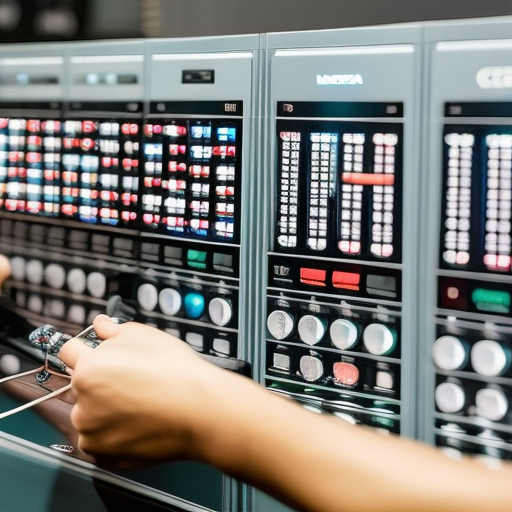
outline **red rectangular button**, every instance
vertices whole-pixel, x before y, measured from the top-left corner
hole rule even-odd
[[[361,276],[357,273],[334,271],[332,277],[332,283],[335,288],[340,288],[353,290],[358,291],[359,289],[360,280]]]
[[[306,268],[300,268],[300,279],[302,283],[317,286],[326,286],[325,282],[326,278],[326,272],[325,270]]]

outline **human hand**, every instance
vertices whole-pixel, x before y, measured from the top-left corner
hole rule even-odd
[[[94,328],[103,342],[93,350],[74,338],[67,342],[58,355],[70,369],[76,402],[73,408],[71,418],[74,426],[79,432],[79,448],[94,456],[100,464],[119,468],[139,466],[177,459],[200,459],[202,433],[207,415],[214,413],[209,395],[212,381],[221,379],[226,372],[203,360],[184,342],[154,328],[136,323],[115,324],[106,315],[99,315],[94,322]]]

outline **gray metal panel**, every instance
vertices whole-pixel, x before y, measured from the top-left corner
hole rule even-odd
[[[500,323],[500,317],[484,319],[484,315],[476,315],[466,312],[449,314],[437,310],[438,296],[437,276],[442,274],[463,279],[510,283],[510,274],[470,273],[457,270],[439,270],[443,192],[443,128],[445,123],[467,125],[469,129],[476,126],[496,123],[510,125],[510,118],[498,119],[480,116],[473,118],[444,118],[444,102],[512,102],[512,84],[503,80],[503,70],[510,67],[512,60],[512,17],[505,17],[451,22],[429,23],[426,27],[426,38],[428,50],[428,65],[425,85],[429,92],[426,104],[429,129],[424,138],[425,176],[423,182],[427,195],[427,201],[423,204],[421,232],[426,235],[422,238],[420,267],[423,271],[420,275],[418,302],[419,309],[423,314],[419,316],[418,328],[419,342],[421,347],[418,371],[421,377],[420,399],[418,408],[419,438],[434,445],[436,434],[434,419],[442,417],[445,423],[457,424],[459,418],[463,427],[471,426],[472,420],[463,419],[464,414],[440,415],[436,410],[434,395],[436,383],[436,371],[446,378],[454,375],[465,376],[460,372],[437,371],[432,359],[432,346],[438,335],[437,326],[447,322],[455,329],[463,329],[465,325],[472,325],[475,332],[485,329],[492,338],[499,331],[493,323]],[[490,447],[492,452],[493,441],[477,441],[483,454]],[[487,379],[477,376],[477,380],[484,384]],[[493,428],[492,423],[485,421],[482,425]],[[473,186],[485,187],[483,182]],[[473,426],[478,423],[478,418],[474,418]],[[497,426],[498,430],[510,428]]]
[[[272,246],[274,220],[270,212],[272,208],[274,172],[276,157],[274,143],[276,124],[276,101],[283,101],[404,102],[403,176],[403,205],[395,211],[402,217],[403,254],[401,267],[402,275],[402,365],[402,399],[401,434],[414,437],[416,433],[416,337],[416,319],[417,311],[415,306],[418,248],[419,196],[421,84],[423,42],[423,27],[419,25],[396,26],[297,33],[267,34],[268,83],[267,108],[267,144],[269,148],[268,166],[270,174],[260,202],[268,207],[266,243]],[[338,87],[317,85],[316,76],[325,74],[342,75],[360,74],[363,84]],[[264,203],[264,197],[270,197],[270,203]],[[265,361],[266,355],[263,349],[261,358]]]
[[[65,93],[65,73],[64,50],[63,46],[59,44],[13,44],[15,45],[0,45],[0,101],[18,100],[41,101],[50,100],[61,101]]]
[[[254,58],[259,47],[259,39],[253,35],[245,37],[225,37],[205,39],[201,38],[188,40],[176,39],[148,41],[149,73],[149,96],[152,101],[167,100],[220,100],[235,99],[244,101],[244,109],[250,106],[251,96],[253,92],[253,74]],[[215,83],[207,84],[182,84],[182,74],[183,70],[215,70]]]
[[[352,28],[290,32],[272,32],[267,34],[269,48],[313,48],[326,46],[335,47],[365,46],[375,44],[384,45],[388,44],[392,45],[417,41],[418,33],[424,25],[420,23],[404,23],[375,26],[367,26]]]
[[[126,41],[73,43],[66,45],[66,52],[68,93],[65,99],[85,101],[106,101],[143,100],[145,93],[145,53],[146,43],[142,40]]]

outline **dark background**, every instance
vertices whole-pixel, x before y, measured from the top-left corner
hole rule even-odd
[[[136,37],[189,37],[339,28],[404,22],[512,15],[512,0],[469,1],[465,0],[431,0],[423,2],[412,0],[166,0],[0,0],[0,42],[84,39],[82,40]]]

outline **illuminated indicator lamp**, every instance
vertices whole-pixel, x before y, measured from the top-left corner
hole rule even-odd
[[[335,288],[347,289],[357,291],[359,291],[359,287],[361,276],[360,274],[356,273],[338,271],[334,271],[332,277],[332,283]]]
[[[359,254],[361,251],[361,242],[355,241],[345,240],[343,240],[339,242],[338,246],[340,250],[344,253],[353,254]]]
[[[484,264],[487,268],[491,270],[506,271],[510,270],[512,261],[511,257],[507,255],[497,255],[485,254],[483,260]]]
[[[494,290],[489,290],[478,288],[471,293],[471,298],[477,310],[498,313],[504,313],[508,314],[510,311],[510,306],[511,300],[510,293],[504,291]]]
[[[184,301],[185,310],[188,317],[194,319],[200,318],[203,314],[205,305],[204,297],[200,294],[195,292],[190,292],[185,296]]]
[[[342,182],[345,183],[355,185],[385,186],[394,186],[394,175],[392,174],[366,173],[356,172],[342,172]]]
[[[359,372],[358,368],[354,365],[350,363],[346,362],[337,362],[333,364],[334,384],[348,388],[354,388],[357,384],[359,380]]]
[[[300,281],[305,284],[316,286],[326,286],[325,282],[326,276],[326,272],[325,270],[306,268],[300,268]]]

